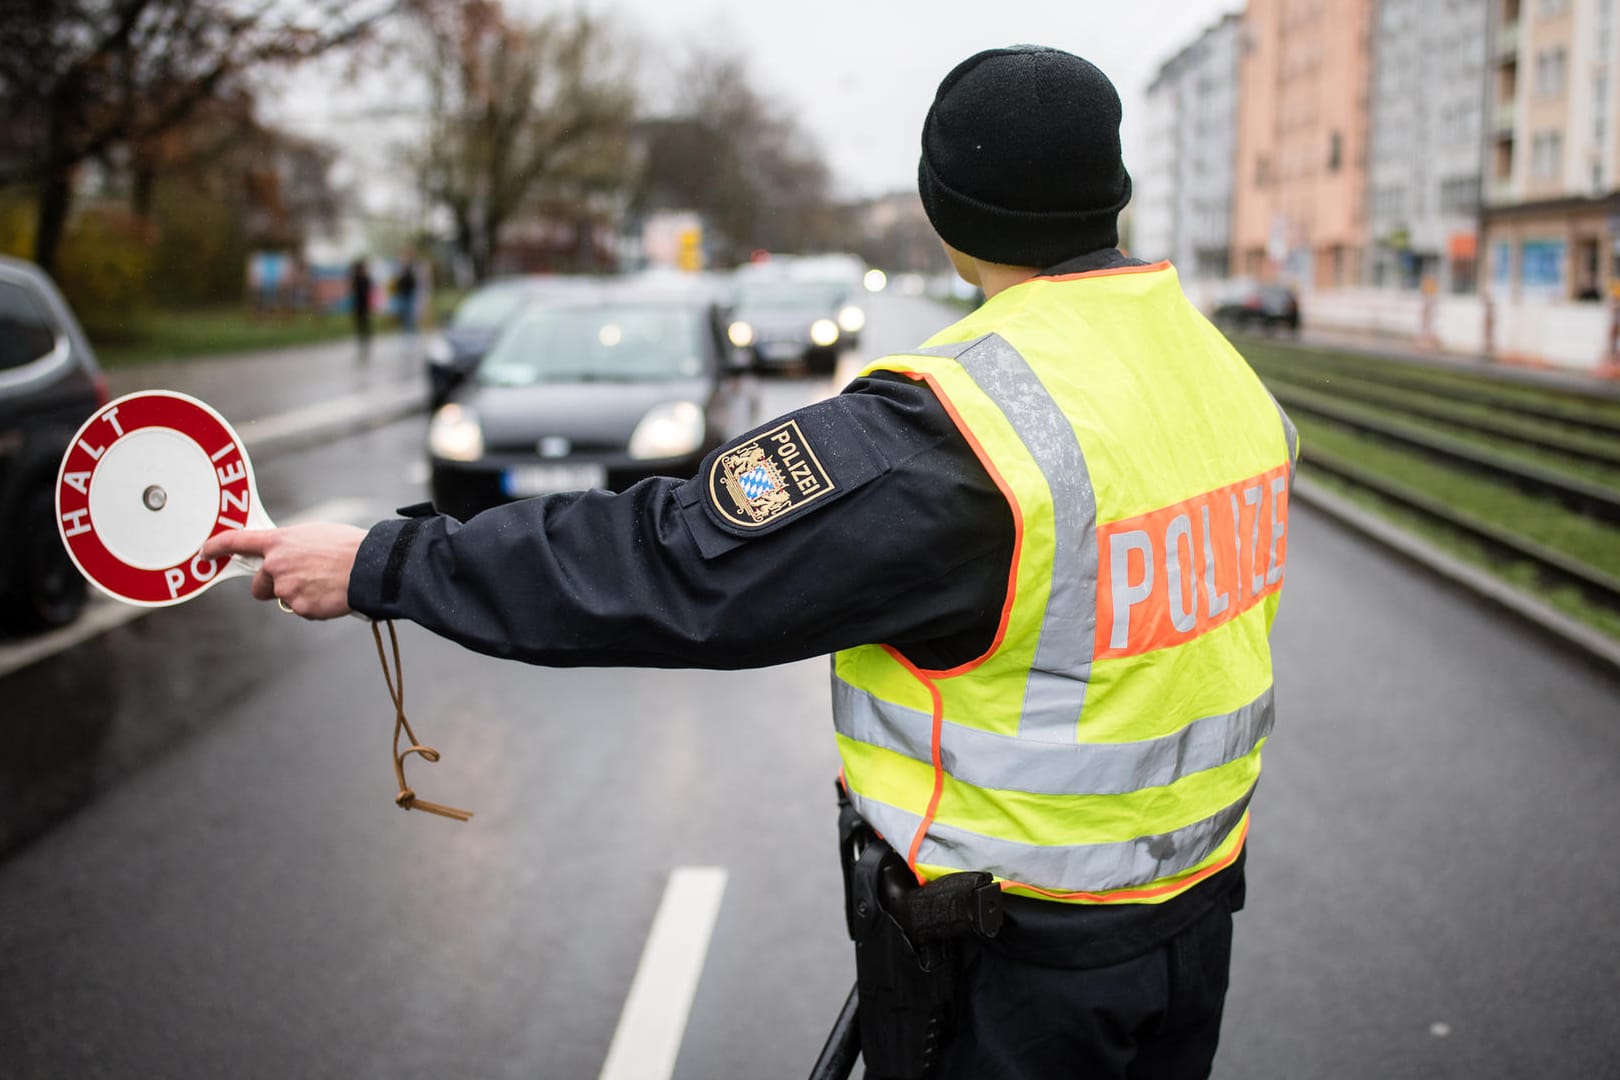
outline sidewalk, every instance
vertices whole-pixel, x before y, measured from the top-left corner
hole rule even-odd
[[[1484,355],[1457,353],[1425,348],[1403,338],[1369,333],[1362,334],[1340,329],[1316,330],[1306,326],[1297,339],[1277,339],[1284,342],[1292,340],[1301,345],[1321,349],[1335,349],[1445,370],[1464,371],[1502,381],[1620,401],[1620,378],[1608,378],[1552,368],[1533,367],[1501,361]]]
[[[364,357],[352,340],[117,368],[105,373],[112,398],[140,390],[171,390],[197,397],[219,411],[236,429],[252,453],[259,457],[384,423],[425,408],[428,388],[419,338],[410,341],[402,334],[377,337]]]

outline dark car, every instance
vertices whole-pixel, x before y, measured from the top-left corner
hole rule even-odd
[[[647,476],[692,476],[704,455],[757,421],[758,399],[743,356],[727,346],[725,309],[709,289],[624,283],[582,287],[527,309],[510,324],[472,372],[431,419],[429,437],[432,500],[439,510],[463,519],[498,503],[558,491],[598,488],[621,491]]]
[[[1239,279],[1229,283],[1221,290],[1213,314],[1213,322],[1227,330],[1269,331],[1279,329],[1297,332],[1300,327],[1300,308],[1297,296],[1290,287],[1280,284],[1268,284],[1246,279]]]
[[[778,276],[751,275],[738,279],[733,298],[733,320],[728,328],[729,339],[736,347],[750,350],[758,371],[794,371],[805,368],[817,373],[832,373],[841,349],[854,345],[865,322],[865,313],[852,296],[850,287],[840,282],[801,279],[785,274]]]
[[[530,305],[563,293],[578,284],[578,279],[559,277],[518,277],[493,281],[470,292],[456,308],[446,329],[428,339],[425,349],[431,408],[436,408],[448,400],[451,392],[473,369],[507,324]]]
[[[61,460],[77,428],[108,399],[105,383],[88,342],[75,317],[47,276],[32,264],[0,256],[0,619],[12,629],[32,630],[65,625],[76,618],[85,604],[88,587],[64,548],[56,523],[55,486]]]

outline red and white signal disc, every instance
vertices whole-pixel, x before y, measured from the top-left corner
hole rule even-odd
[[[242,572],[227,560],[204,560],[197,554],[208,537],[232,529],[270,526],[259,505],[249,456],[239,437],[219,413],[198,399],[170,391],[146,391],[127,395],[103,406],[80,428],[62,462],[56,487],[58,527],[68,552],[86,579],[115,599],[142,606],[166,606],[183,602],[225,577]]]

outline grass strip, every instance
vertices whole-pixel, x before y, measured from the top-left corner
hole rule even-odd
[[[1611,576],[1620,576],[1620,528],[1569,510],[1555,500],[1526,494],[1510,485],[1447,466],[1420,453],[1391,446],[1341,425],[1313,417],[1295,417],[1306,459],[1314,446],[1389,478],[1436,503],[1491,522]],[[1323,469],[1312,473],[1321,478]]]
[[[1473,402],[1447,397],[1437,392],[1402,389],[1353,375],[1318,375],[1282,370],[1264,372],[1266,383],[1282,383],[1354,400],[1378,408],[1388,408],[1398,413],[1456,424],[1459,429],[1499,436],[1579,457],[1598,458],[1620,468],[1620,435],[1608,437],[1585,428],[1575,427],[1556,421],[1541,421]]]
[[[1294,370],[1303,365],[1357,374],[1398,385],[1429,388],[1438,393],[1455,390],[1488,395],[1504,404],[1514,402],[1560,413],[1574,420],[1589,419],[1610,425],[1620,424],[1620,401],[1549,387],[1540,387],[1504,379],[1485,370],[1478,372],[1445,370],[1421,364],[1301,345],[1283,345],[1271,341],[1243,339],[1238,343],[1240,351],[1257,369],[1263,366]]]
[[[1500,439],[1436,422],[1415,422],[1392,411],[1362,404],[1324,393],[1278,384],[1272,390],[1287,409],[1319,412],[1347,427],[1361,420],[1388,428],[1391,437],[1404,434],[1421,443],[1432,443],[1431,451],[1442,454],[1447,443],[1453,444],[1461,453],[1479,456],[1482,466],[1510,468],[1516,465],[1542,473],[1548,479],[1562,479],[1577,487],[1582,484],[1595,485],[1608,498],[1620,500],[1620,468],[1571,457],[1554,451],[1505,444]]]
[[[1423,514],[1322,470],[1310,470],[1314,481],[1400,527],[1431,542],[1454,556],[1480,568],[1534,595],[1565,614],[1620,640],[1620,616],[1588,599],[1577,587],[1565,585],[1549,587],[1542,581],[1540,572],[1532,562],[1506,561],[1496,557],[1488,546],[1464,533],[1446,526]]]
[[[105,367],[120,367],[144,363],[276,348],[339,340],[353,335],[352,322],[345,316],[294,314],[279,316],[252,316],[237,304],[232,306],[146,314],[116,334],[92,335],[92,341],[98,358]],[[386,329],[379,321],[376,330]]]

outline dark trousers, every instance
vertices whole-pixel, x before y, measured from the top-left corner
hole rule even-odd
[[[1223,901],[1183,931],[1147,953],[1113,966],[1081,970],[1045,967],[1014,960],[996,952],[993,943],[964,942],[963,983],[955,1035],[929,1080],[1180,1080],[1208,1077],[1215,1052],[1228,980],[1233,913]]]

